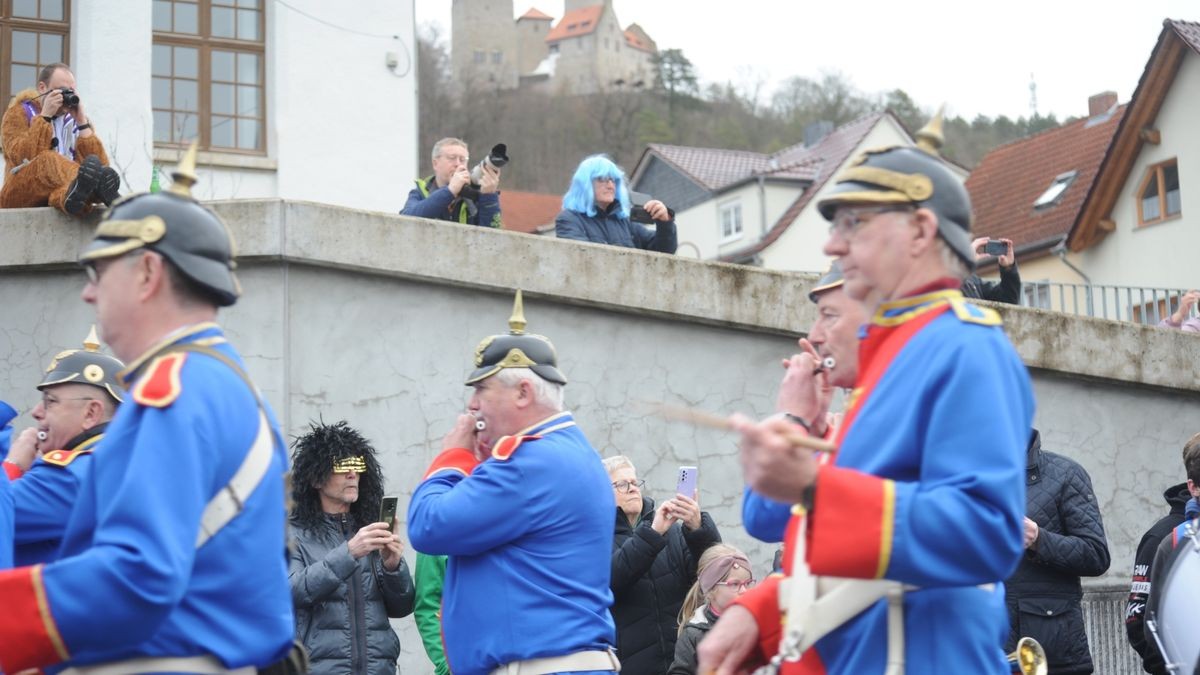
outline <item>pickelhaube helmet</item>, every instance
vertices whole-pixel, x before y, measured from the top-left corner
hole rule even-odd
[[[124,364],[117,359],[100,352],[100,344],[93,326],[83,344],[83,349],[61,351],[55,356],[47,368],[42,382],[37,385],[38,391],[59,384],[84,384],[94,386],[104,390],[118,402],[123,402],[124,391],[117,379],[117,374],[124,369]]]
[[[526,321],[524,317],[521,291],[517,290],[514,302],[513,313],[509,321],[510,330],[508,334],[493,335],[484,339],[475,350],[474,370],[464,384],[471,385],[490,377],[505,368],[528,368],[543,379],[561,385],[567,384],[567,378],[557,369],[555,348],[546,337],[525,332]]]
[[[969,195],[962,182],[947,166],[939,151],[944,142],[942,131],[942,110],[916,134],[917,146],[894,146],[868,150],[854,160],[851,166],[837,176],[835,186],[818,204],[819,212],[830,221],[839,205],[850,204],[908,205],[933,211],[938,216],[938,233],[956,254],[973,270],[976,257],[971,246],[972,211]]]
[[[819,279],[808,295],[809,299],[814,303],[818,302],[818,297],[825,292],[842,286],[844,282],[844,278],[840,263],[839,261],[834,261],[823,275]]]
[[[236,249],[232,235],[225,223],[213,212],[199,203],[191,194],[191,187],[197,180],[195,173],[196,146],[194,142],[172,174],[174,181],[170,188],[162,192],[137,194],[115,203],[98,225],[92,241],[80,256],[80,263],[118,256],[142,247],[160,253],[178,268],[194,284],[208,292],[219,306],[234,305],[242,290],[234,272]]]

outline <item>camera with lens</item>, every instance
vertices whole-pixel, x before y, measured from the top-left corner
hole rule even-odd
[[[510,160],[507,154],[507,145],[502,143],[494,145],[489,154],[470,171],[470,185],[464,186],[459,195],[464,199],[477,200],[480,194],[481,181],[485,165],[497,169],[505,166]]]
[[[78,106],[80,102],[80,99],[73,89],[74,88],[64,87],[59,90],[62,94],[62,106],[65,108],[74,108]]]
[[[653,199],[650,195],[634,191],[630,191],[630,198],[632,205],[630,212],[630,221],[651,225],[655,224],[656,222],[649,212],[644,208],[646,203]],[[668,215],[670,220],[674,219],[675,213],[672,209],[668,208]]]

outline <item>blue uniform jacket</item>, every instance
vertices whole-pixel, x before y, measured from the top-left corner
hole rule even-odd
[[[202,512],[211,498],[226,485],[247,454],[258,432],[258,405],[254,395],[236,372],[214,358],[199,353],[176,353],[151,360],[153,354],[172,342],[194,342],[211,347],[236,361],[240,359],[215,324],[207,323],[185,328],[132,363],[122,375],[131,394],[111,422],[93,460],[91,477],[82,483],[57,562],[0,574],[0,596],[12,601],[0,623],[0,667],[11,673],[23,667],[65,661],[73,665],[119,661],[130,657],[213,655],[229,668],[267,665],[283,657],[290,648],[294,627],[285,556],[284,474],[287,467],[286,449],[271,411],[266,411],[275,445],[267,473],[245,502],[244,509],[200,548],[196,548]]]
[[[13,503],[8,476],[4,471],[0,470],[0,570],[11,568],[13,561],[13,541],[14,533],[13,510]]]
[[[102,439],[107,423],[92,428],[68,442],[66,448],[46,454],[12,485],[15,524],[14,547],[14,565],[26,566],[55,560],[73,507],[79,493],[80,485],[89,471],[94,447]]]
[[[614,645],[615,629],[609,610],[613,599],[610,589],[612,526],[615,503],[609,478],[597,454],[567,411],[520,432],[524,440],[514,450],[499,442],[491,458],[473,467],[444,460],[457,451],[443,453],[414,493],[408,511],[409,536],[415,549],[429,555],[448,555],[442,610],[442,626],[449,668],[456,675],[484,675],[500,665],[533,658],[562,655],[583,650],[608,650]]]
[[[754,492],[750,487],[746,485],[744,492],[742,511],[743,525],[748,534],[761,541],[768,543],[779,543],[783,541],[785,532],[792,513],[791,505],[775,501]]]

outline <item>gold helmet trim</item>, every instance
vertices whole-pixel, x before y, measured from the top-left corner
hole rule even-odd
[[[191,189],[198,181],[196,174],[196,163],[198,148],[198,141],[193,141],[185,152],[176,168],[171,174],[173,182],[168,191],[187,198],[193,198]]]
[[[903,195],[910,201],[923,201],[930,198],[933,194],[933,185],[930,178],[922,174],[907,174],[877,167],[857,166],[845,170],[838,178],[838,183],[851,182],[860,182],[890,189]],[[847,193],[838,193],[837,197],[842,201]]]
[[[98,226],[93,238],[125,239],[113,244],[85,252],[79,259],[85,261],[114,257],[159,241],[166,235],[166,223],[161,217],[154,215],[135,220],[112,220],[101,222]]]
[[[522,291],[517,289],[514,300],[513,311],[512,315],[509,320],[510,333],[519,335],[524,333],[527,322],[524,316],[523,309],[523,304]]]

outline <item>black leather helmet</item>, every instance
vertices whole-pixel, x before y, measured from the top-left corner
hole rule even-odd
[[[137,194],[115,203],[98,225],[92,241],[80,256],[80,263],[118,256],[143,247],[161,254],[170,261],[190,280],[209,293],[219,306],[228,306],[235,303],[242,290],[235,274],[236,247],[231,233],[226,225],[217,215],[194,199],[190,190],[197,180],[194,174],[196,147],[193,143],[173,174],[174,182],[169,189],[161,192]]]
[[[494,335],[486,338],[475,348],[475,368],[464,384],[472,385],[494,375],[504,368],[528,368],[543,379],[561,385],[567,384],[567,378],[557,369],[555,348],[546,337],[525,332],[526,321],[524,317],[521,291],[517,290],[512,315],[509,321],[510,330],[508,334]]]
[[[829,268],[819,279],[808,295],[809,299],[814,303],[818,302],[818,297],[825,292],[842,286],[844,282],[844,277],[839,261],[834,261]]]
[[[944,140],[941,130],[942,114],[940,110],[936,117],[916,134],[917,146],[894,146],[868,150],[854,160],[851,165],[837,176],[834,187],[818,204],[819,212],[830,221],[838,207],[846,204],[910,205],[931,210],[938,216],[938,233],[971,270],[975,264],[975,255],[971,245],[972,208],[969,195],[961,180],[949,169],[939,153]]]
[[[123,402],[124,391],[117,378],[117,374],[124,369],[124,364],[116,358],[99,352],[100,344],[93,326],[83,344],[83,349],[63,351],[57,354],[52,360],[41,383],[36,386],[39,391],[59,384],[87,384],[103,389],[117,402]]]

